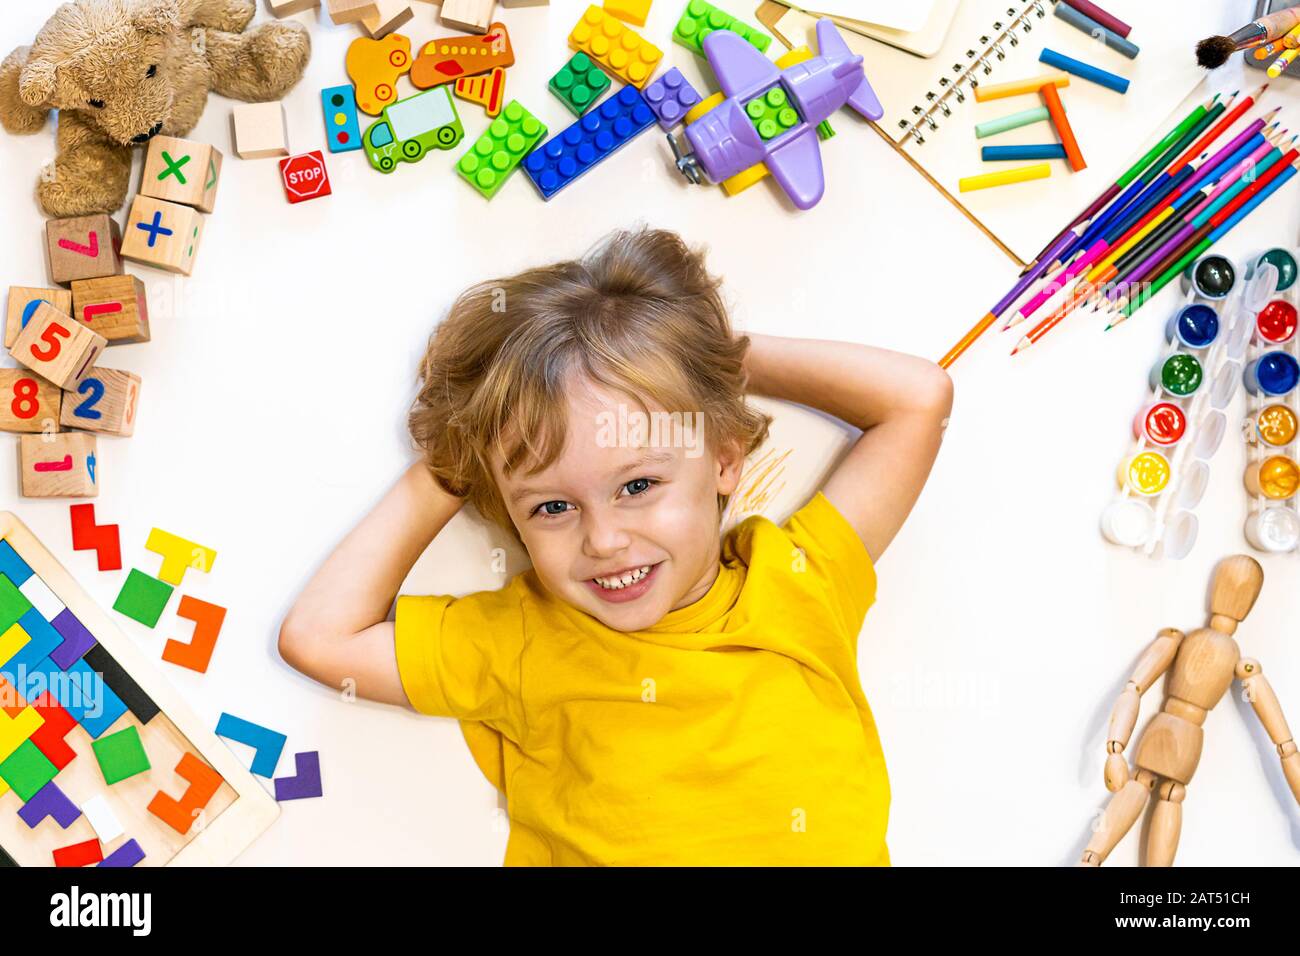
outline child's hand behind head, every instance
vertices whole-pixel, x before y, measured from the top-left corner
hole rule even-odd
[[[552,594],[620,630],[642,629],[703,596],[717,575],[719,510],[736,485],[743,460],[765,438],[769,419],[745,405],[743,360],[748,340],[733,335],[716,279],[705,270],[702,254],[692,251],[672,232],[641,230],[611,234],[581,260],[563,262],[472,287],[461,296],[433,336],[421,370],[421,390],[410,415],[410,431],[442,487],[469,500],[483,515],[516,533],[528,550],[538,577]]]

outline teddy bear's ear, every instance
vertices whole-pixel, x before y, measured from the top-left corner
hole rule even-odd
[[[134,28],[142,32],[155,35],[165,35],[177,31],[182,25],[178,0],[142,0],[132,12],[131,22]]]
[[[19,77],[18,89],[20,99],[27,105],[34,108],[45,108],[50,106],[56,89],[56,66],[52,60],[43,58],[31,58],[24,66]]]

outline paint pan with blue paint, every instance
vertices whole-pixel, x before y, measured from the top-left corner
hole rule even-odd
[[[1252,360],[1245,369],[1244,382],[1248,390],[1255,395],[1281,396],[1291,393],[1300,382],[1300,364],[1295,357],[1283,351],[1276,350],[1265,353]]]
[[[1206,348],[1213,344],[1220,332],[1221,325],[1218,313],[1214,308],[1203,303],[1193,303],[1183,307],[1168,322],[1166,332],[1168,341],[1195,350]]]

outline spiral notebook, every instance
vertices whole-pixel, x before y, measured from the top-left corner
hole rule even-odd
[[[1206,72],[1196,65],[1193,50],[1198,39],[1235,28],[1244,14],[1230,3],[1197,5],[1195,16],[1175,14],[1192,9],[1150,0],[1106,0],[1105,8],[1132,26],[1130,38],[1141,50],[1131,61],[1052,15],[1052,0],[961,0],[946,42],[935,57],[925,60],[840,26],[847,44],[864,57],[866,73],[886,110],[875,128],[923,175],[1008,254],[1022,265],[1030,261],[1055,234],[1178,120],[1171,115],[1187,100],[1183,113],[1189,111]],[[975,138],[975,124],[1041,105],[1041,98],[1034,94],[976,103],[972,86],[1026,78],[1052,71],[1037,59],[1045,46],[1130,79],[1129,93],[1123,95],[1076,77],[1060,95],[1089,168],[1075,174],[1064,160],[1052,160],[1050,178],[967,193],[958,192],[958,179],[1019,165],[981,161],[981,146],[1059,142],[1051,123],[1041,122],[983,139]],[[756,16],[787,47],[814,46],[814,16],[774,0],[765,0]]]

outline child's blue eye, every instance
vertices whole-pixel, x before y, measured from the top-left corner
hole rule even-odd
[[[554,500],[543,503],[533,510],[533,514],[540,512],[546,516],[557,516],[565,513],[569,508],[567,502],[560,500]]]
[[[623,487],[627,490],[630,495],[637,495],[642,494],[656,483],[654,480],[646,478],[639,478],[626,483]]]

